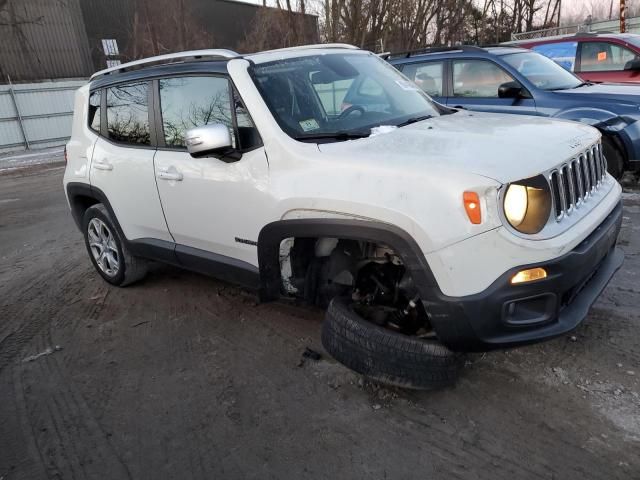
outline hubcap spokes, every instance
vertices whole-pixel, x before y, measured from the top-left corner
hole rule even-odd
[[[114,237],[108,226],[104,222],[98,218],[94,218],[89,222],[88,229],[88,239],[90,248],[95,261],[102,272],[109,276],[115,276],[119,270],[119,258],[118,251]]]

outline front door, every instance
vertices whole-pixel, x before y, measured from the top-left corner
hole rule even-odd
[[[267,221],[267,213],[270,203],[266,190],[268,179],[268,163],[261,140],[241,100],[225,76],[205,75],[169,77],[157,81],[162,124],[158,142],[160,146],[155,159],[157,185],[167,223],[177,245],[176,252],[180,258],[183,251],[195,256],[213,254],[220,256],[219,260],[238,259],[257,267],[257,249],[255,243],[261,228]],[[232,131],[236,149],[243,154],[240,159],[206,157],[194,158],[186,151],[184,139],[187,129],[221,122]]]
[[[455,108],[463,108],[471,110],[494,113],[537,115],[535,101],[531,98],[500,98],[497,91],[502,84],[515,81],[513,77],[492,61],[476,59],[457,59],[452,61],[452,77],[453,83],[451,91],[451,96],[447,98],[447,106]]]

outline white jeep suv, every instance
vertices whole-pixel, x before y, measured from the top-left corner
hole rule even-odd
[[[149,58],[98,72],[76,94],[72,137],[68,145],[64,186],[73,217],[82,231],[92,264],[108,283],[123,286],[143,277],[148,259],[166,262],[255,288],[264,302],[290,296],[328,308],[322,334],[323,345],[339,361],[370,378],[416,388],[429,388],[453,382],[460,366],[460,353],[521,345],[563,334],[577,326],[624,259],[615,245],[621,222],[621,187],[607,172],[598,130],[581,124],[533,117],[472,113],[438,105],[399,72],[372,53],[346,45],[319,45],[241,55],[225,50],[194,51]]]

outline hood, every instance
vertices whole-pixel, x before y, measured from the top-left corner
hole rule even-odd
[[[506,183],[537,175],[572,157],[597,141],[601,134],[596,129],[579,123],[531,116],[491,114],[461,111],[454,114],[440,116],[363,139],[317,145],[320,151],[339,161],[350,162],[360,162],[370,168],[374,164],[391,169],[400,168],[426,174],[444,170],[472,173],[493,179],[501,183]]]
[[[554,91],[553,93],[567,96],[575,100],[582,97],[586,100],[603,100],[638,105],[640,105],[640,85],[628,84],[604,83],[590,84],[571,89]]]

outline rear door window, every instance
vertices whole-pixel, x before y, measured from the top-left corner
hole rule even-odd
[[[401,69],[402,73],[415,83],[426,93],[431,96],[438,97],[444,96],[443,89],[443,78],[444,62],[430,62],[428,63],[424,63],[410,64],[405,66]]]
[[[570,71],[574,71],[577,51],[578,46],[578,42],[560,42],[556,43],[552,43],[535,46],[531,49],[545,56],[550,58],[567,70]]]
[[[118,142],[133,145],[150,145],[150,132],[148,110],[148,100],[149,86],[148,82],[125,84],[107,88],[106,107],[108,139]]]
[[[636,58],[635,53],[625,47],[609,42],[581,42],[580,69],[581,72],[616,71],[621,71],[625,69],[625,65]]]

